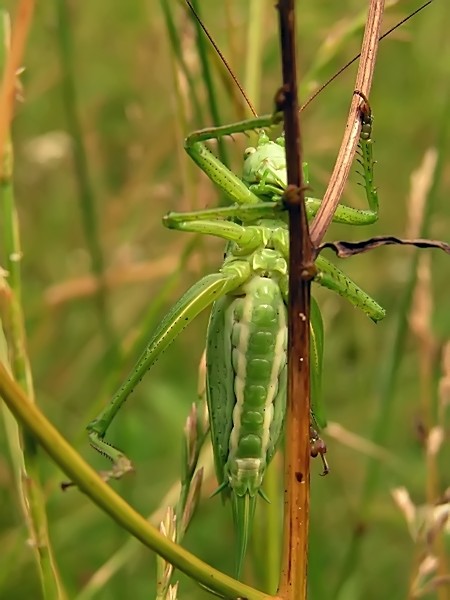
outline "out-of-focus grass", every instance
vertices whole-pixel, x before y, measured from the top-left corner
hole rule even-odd
[[[145,313],[169,276],[178,268],[181,250],[190,237],[164,230],[160,220],[165,211],[187,208],[179,169],[180,141],[175,125],[175,107],[169,43],[158,1],[111,3],[101,1],[71,5],[71,25],[76,49],[75,70],[83,129],[100,221],[101,241],[108,270],[115,283],[109,292],[109,303],[125,352],[140,334]],[[57,18],[52,2],[39,4],[26,58],[25,99],[15,119],[16,190],[22,232],[24,305],[36,391],[42,409],[93,464],[104,469],[104,460],[89,449],[83,428],[112,391],[106,384],[121,375],[108,368],[93,295],[81,295],[83,279],[89,274],[89,259],[83,235],[61,97],[61,76],[56,41]],[[410,174],[439,135],[438,122],[450,83],[450,50],[446,26],[450,15],[447,3],[438,1],[381,45],[372,94],[377,182],[381,205],[380,223],[367,230],[333,227],[333,238],[358,238],[378,233],[403,233]],[[361,435],[370,437],[375,412],[376,390],[410,254],[410,250],[390,248],[345,262],[342,268],[387,307],[388,317],[376,327],[338,298],[326,293],[319,293],[327,329],[324,392],[330,419]],[[137,473],[114,485],[144,514],[152,512],[180,472],[181,430],[196,389],[197,365],[204,345],[206,315],[181,336],[134,393],[108,437],[133,459]],[[413,552],[402,518],[390,498],[390,488],[405,484],[418,503],[425,501],[425,466],[414,428],[420,404],[416,347],[411,341],[404,349],[387,445],[396,462],[381,464],[380,481],[368,519],[361,559],[344,598],[405,597]],[[367,458],[335,441],[328,441],[332,475],[318,478],[319,466],[313,466],[310,575],[312,596],[331,599],[354,523]],[[42,455],[42,470],[47,482],[49,520],[58,562],[70,596],[74,598],[93,572],[126,541],[123,533],[74,489],[62,495],[58,487],[62,476]],[[322,194],[336,154],[352,90],[353,71],[347,72],[304,113],[304,147],[316,196]],[[2,440],[0,459],[1,542],[0,597],[35,598],[38,588],[17,507],[6,449]],[[217,498],[204,501],[185,540],[186,545],[216,566],[232,569],[233,549],[229,510]],[[305,70],[312,64],[321,44],[361,10],[358,0],[330,3],[323,0],[299,6],[300,67]],[[97,598],[148,597],[154,593],[154,560],[144,549],[106,585]],[[255,102],[259,112],[268,112],[279,80],[276,16],[269,1],[264,30],[262,94]],[[439,339],[449,338],[449,258],[433,253],[434,327]],[[205,240],[198,260],[190,260],[176,290],[165,301],[167,306],[203,272],[219,267],[222,245]],[[450,172],[445,171],[429,236],[448,240],[450,228],[449,192]],[[203,15],[219,46],[227,50],[230,37],[223,11],[214,3],[202,0]],[[230,2],[235,18],[232,34],[239,76],[245,48],[246,3]],[[358,36],[351,36],[329,65],[319,75],[321,83],[358,50]],[[201,181],[195,206],[214,205],[218,200],[213,188]],[[187,62],[193,61],[190,27],[180,18],[179,29]],[[406,0],[387,13],[385,27],[418,5]],[[361,207],[363,196],[354,176],[345,198]],[[199,598],[207,595],[188,581],[181,598]],[[238,166],[242,144],[228,140],[226,149]],[[225,102],[221,109],[224,120],[235,119],[233,107]],[[447,471],[442,469],[442,490],[449,484]],[[123,367],[123,375],[136,357],[131,356]]]

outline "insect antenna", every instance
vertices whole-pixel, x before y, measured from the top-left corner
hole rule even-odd
[[[244,89],[240,83],[237,77],[231,68],[228,62],[199,16],[195,9],[190,0],[185,0],[185,1],[193,15],[201,27],[211,44],[227,70],[236,85],[254,117],[258,116],[256,111],[253,105],[247,95]]]
[[[349,61],[334,74],[330,79],[320,86],[300,108],[300,111],[302,111],[330,84],[342,73],[356,61],[361,55],[359,52],[356,56]],[[435,0],[429,0],[414,11],[409,15],[400,21],[380,36],[378,41],[381,41],[402,25],[420,12]]]
[[[194,17],[198,22],[208,39],[236,85],[254,117],[258,116],[256,111],[253,105],[240,82],[230,66],[228,62],[199,16],[190,0],[185,0],[186,3]],[[329,79],[316,90],[304,104],[300,107],[300,111],[306,109],[313,100],[348,68],[362,55],[360,52],[344,65]],[[385,32],[379,38],[380,42],[394,31],[419,13],[425,8],[431,4],[434,0],[429,0]]]

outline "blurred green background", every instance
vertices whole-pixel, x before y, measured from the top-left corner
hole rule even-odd
[[[216,240],[198,240],[186,261],[181,258],[192,237],[163,229],[160,218],[168,211],[214,206],[218,200],[215,190],[185,159],[182,138],[194,127],[211,125],[191,22],[177,2],[173,1],[180,44],[199,96],[204,123],[196,123],[188,86],[176,67],[161,8],[158,1],[70,3],[69,32],[72,38],[76,92],[108,281],[106,316],[113,332],[105,336],[101,323],[84,232],[63,95],[65,68],[61,60],[61,24],[57,2],[38,2],[25,60],[23,103],[18,106],[14,126],[16,194],[22,235],[24,307],[37,400],[45,413],[72,444],[99,470],[109,465],[89,447],[84,428],[137,359],[136,339],[146,339],[165,311],[192,282],[219,267],[224,248]],[[392,487],[405,486],[416,504],[426,503],[429,471],[416,429],[427,388],[435,415],[440,348],[450,335],[450,257],[435,251],[424,251],[432,261],[432,378],[422,378],[423,343],[408,333],[397,356],[401,361],[385,421],[384,453],[376,460],[379,476],[366,511],[359,511],[361,491],[367,474],[368,456],[362,441],[351,447],[348,436],[326,437],[332,474],[321,479],[319,463],[312,464],[310,598],[351,600],[407,597],[419,553],[391,496]],[[435,195],[429,237],[450,240],[448,136],[443,137],[450,86],[449,3],[438,0],[381,44],[370,101],[374,113],[375,171],[381,206],[380,221],[369,229],[332,227],[331,239],[359,239],[382,233],[405,235],[411,176],[430,147],[437,147],[445,165]],[[392,345],[413,250],[390,247],[345,262],[341,267],[388,310],[387,318],[377,326],[336,296],[320,291],[318,295],[326,324],[324,395],[329,420],[370,441],[380,402],[380,389]],[[204,343],[206,314],[180,336],[130,398],[108,439],[123,449],[135,464],[136,472],[113,486],[144,515],[152,513],[179,477],[182,431],[191,402],[196,399],[197,369]],[[77,490],[59,491],[64,475],[41,454],[52,540],[69,598],[76,598],[90,578],[129,538]],[[313,81],[322,83],[359,50],[361,35],[358,19],[367,5],[359,0],[298,2],[298,33],[303,100],[309,95]],[[324,91],[302,115],[304,149],[315,197],[322,195],[337,154],[353,89],[354,66]],[[14,488],[6,446],[0,435],[0,598],[39,598],[39,586]],[[204,498],[185,540],[185,546],[215,566],[231,572],[234,562],[231,511],[217,499]],[[248,49],[249,2],[200,0],[201,13],[211,33],[243,83]],[[154,556],[136,543],[123,567],[103,583],[92,599],[154,598]],[[280,78],[276,12],[271,1],[266,1],[259,62],[263,76],[254,102],[259,112],[269,112]],[[212,61],[223,124],[238,119],[237,109],[218,74],[221,69]],[[419,5],[407,0],[393,4],[385,14],[384,31]],[[350,574],[338,596],[336,592],[355,529],[364,543],[350,562]],[[449,484],[448,451],[439,454],[436,492],[441,495]],[[345,203],[363,207],[364,195],[354,171],[345,193]],[[227,150],[238,171],[246,139],[227,140]],[[207,598],[207,593],[182,576],[181,598]],[[114,360],[114,338],[121,349],[121,360]],[[211,476],[205,486],[207,495],[216,485]],[[328,51],[324,66],[311,70]],[[15,3],[11,0],[1,4],[14,12]],[[248,578],[259,571],[250,564]]]

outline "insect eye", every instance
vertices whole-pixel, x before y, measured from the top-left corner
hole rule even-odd
[[[244,152],[244,158],[246,158],[250,156],[252,154],[256,152],[256,148],[252,147],[248,147]]]

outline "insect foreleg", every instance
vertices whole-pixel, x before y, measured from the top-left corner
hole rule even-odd
[[[217,139],[227,135],[271,126],[281,121],[282,117],[279,112],[272,115],[268,115],[235,123],[230,125],[199,130],[189,135],[185,140],[185,149],[194,161],[207,175],[230,199],[239,204],[256,204],[260,202],[259,198],[248,188],[246,184],[223,164],[203,143],[212,139]]]
[[[264,115],[257,117],[236,122],[231,124],[215,127],[200,129],[190,134],[185,141],[185,148],[189,153],[189,148],[198,142],[203,142],[214,139],[237,133],[244,133],[251,130],[266,129],[278,124],[283,121],[283,113],[276,113]]]

